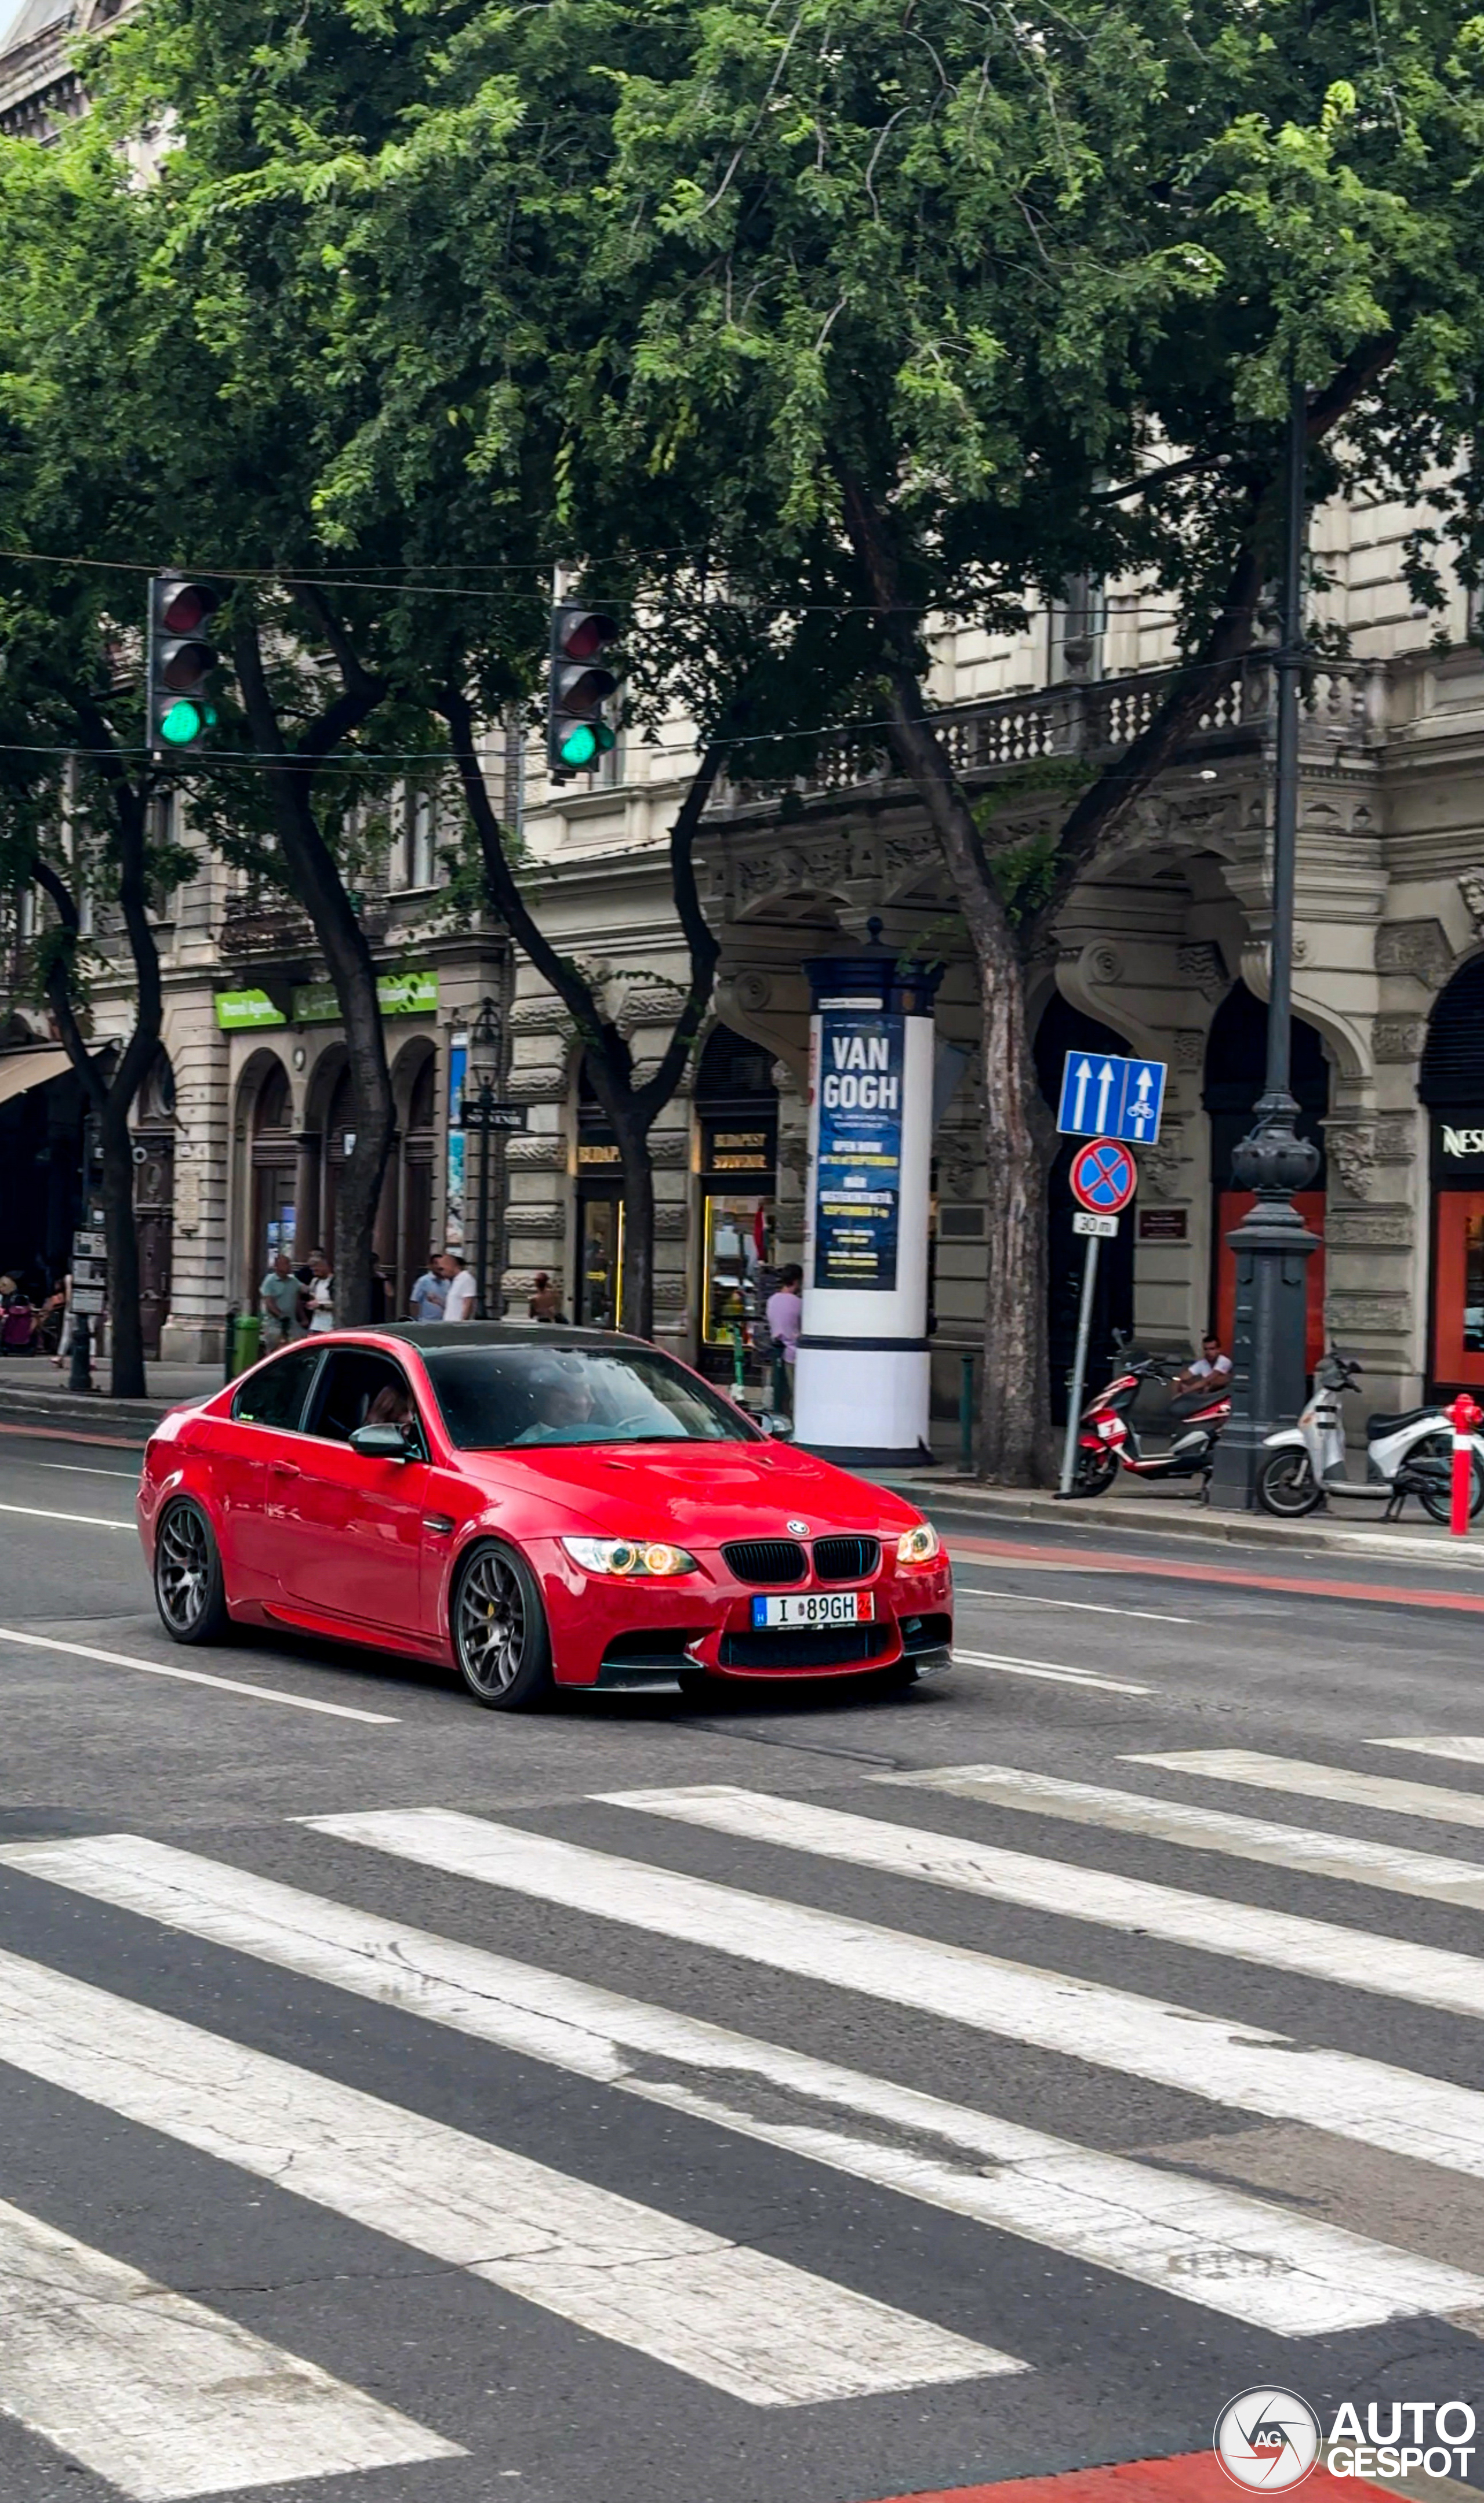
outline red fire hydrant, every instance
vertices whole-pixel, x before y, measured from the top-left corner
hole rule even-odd
[[[1484,1411],[1467,1392],[1460,1393],[1447,1411],[1453,1429],[1450,1529],[1453,1535],[1462,1536],[1467,1534],[1472,1504],[1473,1479],[1473,1432],[1484,1419]]]

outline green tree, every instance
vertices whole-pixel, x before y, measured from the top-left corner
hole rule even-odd
[[[1029,1048],[1025,977],[1067,898],[1264,631],[1264,590],[1275,567],[1282,423],[1293,374],[1309,384],[1312,492],[1417,493],[1458,460],[1484,351],[1477,160],[1484,120],[1480,26],[1426,0],[1281,0],[1256,11],[1222,0],[1085,0],[1031,13],[933,0],[721,0],[704,10],[661,6],[664,60],[615,74],[620,158],[600,196],[590,277],[605,333],[567,372],[567,489],[584,545],[603,556],[631,551],[650,604],[662,615],[686,550],[691,577],[724,581],[772,625],[829,603],[841,627],[823,685],[849,681],[933,825],[977,953],[982,988],[990,1223],[983,1448],[987,1475],[1023,1483],[1049,1466],[1045,1309],[1045,1169],[1050,1144]],[[1048,849],[1033,880],[1004,876],[994,821],[980,828],[928,690],[931,633],[940,622],[1013,626],[1074,574],[1143,578],[1178,609],[1183,659],[1131,746],[1048,820]],[[1476,474],[1442,521],[1471,533]],[[1433,551],[1422,533],[1415,561],[1425,586]]]

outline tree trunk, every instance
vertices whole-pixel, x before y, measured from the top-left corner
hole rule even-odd
[[[140,1272],[138,1239],[134,1209],[134,1168],[128,1104],[120,1099],[120,1091],[116,1085],[100,1124],[111,1324],[110,1374],[111,1395],[117,1398],[144,1398],[147,1394],[140,1305]]]
[[[984,1148],[988,1181],[987,1250],[980,1474],[990,1481],[1019,1487],[1046,1480],[1051,1458],[1047,1328],[1047,1212],[1046,1168],[1039,1132],[1044,1119],[1027,1015],[1025,982],[1007,931],[1003,950],[980,958],[984,1080]]]
[[[627,1333],[649,1341],[654,1335],[655,1246],[655,1190],[648,1124],[624,1113],[615,1122],[624,1178],[624,1248],[622,1269],[622,1324]]]

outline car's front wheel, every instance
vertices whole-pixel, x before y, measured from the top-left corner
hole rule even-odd
[[[552,1651],[548,1623],[534,1576],[518,1552],[492,1540],[477,1544],[460,1566],[453,1596],[451,1618],[455,1657],[464,1685],[475,1700],[488,1708],[510,1711],[529,1709],[548,1699],[553,1690]]]
[[[184,1497],[166,1504],[156,1533],[153,1579],[157,1609],[166,1633],[179,1644],[201,1644],[224,1639],[230,1625],[219,1551],[208,1520],[198,1505]]]

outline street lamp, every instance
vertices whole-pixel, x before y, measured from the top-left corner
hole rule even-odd
[[[477,1247],[476,1277],[480,1317],[489,1318],[487,1289],[489,1252],[489,1169],[493,1141],[492,1109],[495,1103],[500,1074],[501,1024],[496,1000],[487,995],[470,1031],[468,1069],[477,1106],[480,1142],[480,1164],[477,1211]]]
[[[1229,1239],[1236,1263],[1231,1421],[1217,1447],[1211,1496],[1229,1508],[1253,1509],[1257,1463],[1265,1436],[1299,1414],[1304,1395],[1308,1261],[1318,1244],[1291,1200],[1313,1180],[1320,1158],[1316,1147],[1296,1134],[1298,1104],[1291,1091],[1291,1009],[1298,777],[1299,679],[1303,664],[1302,574],[1306,540],[1305,487],[1307,394],[1296,382],[1291,398],[1287,447],[1286,532],[1280,646],[1274,657],[1277,709],[1268,1011],[1265,1092],[1256,1107],[1253,1129],[1231,1153],[1233,1178],[1256,1195],[1253,1207]]]

